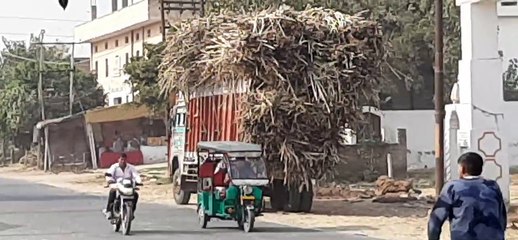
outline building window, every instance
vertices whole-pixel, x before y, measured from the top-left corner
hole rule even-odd
[[[115,55],[114,71],[112,71],[112,76],[119,77],[121,73],[121,67],[122,69],[121,63],[122,65],[120,58],[120,57],[118,54],[116,57]]]
[[[114,12],[118,10],[118,0],[112,0],[112,12]]]
[[[95,76],[97,80],[98,78],[98,61],[95,61]]]
[[[128,0],[122,0],[122,8],[129,6],[128,5]]]
[[[108,42],[105,42],[105,50],[108,49]]]
[[[113,101],[114,105],[118,105],[122,104],[122,98],[121,97],[117,97],[113,99]]]
[[[115,40],[115,47],[118,47],[119,45],[119,41],[117,40]]]
[[[151,29],[148,29],[147,32],[147,37],[151,37]]]
[[[108,77],[109,75],[109,66],[108,59],[105,59],[105,76]]]
[[[137,32],[135,37],[137,42],[139,39],[139,33],[138,34]]]
[[[126,66],[129,62],[129,53],[126,53],[125,56],[125,64]]]
[[[518,2],[514,1],[501,1],[501,6],[505,7],[510,6],[517,6],[518,4]]]
[[[140,57],[140,51],[138,49],[136,52],[136,56],[137,58]]]
[[[95,53],[99,52],[98,51],[98,47],[99,46],[95,45],[94,50]]]
[[[125,38],[125,42],[126,44],[129,43],[129,37],[127,35]]]

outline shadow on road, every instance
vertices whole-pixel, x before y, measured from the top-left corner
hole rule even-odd
[[[214,233],[238,233],[243,231],[235,227],[208,227],[207,229],[191,230],[193,231],[187,230],[133,230],[132,235],[146,236],[147,235],[165,235],[174,234],[197,235],[204,235]],[[307,229],[280,226],[278,227],[256,227],[253,232],[256,233],[306,233],[311,232],[315,233],[320,231],[317,230]]]

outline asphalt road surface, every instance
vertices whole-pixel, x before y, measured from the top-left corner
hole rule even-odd
[[[192,209],[178,208],[147,204],[139,204],[133,224],[131,235],[124,237],[119,233],[113,232],[110,224],[103,217],[100,210],[105,204],[106,198],[76,193],[48,186],[19,181],[0,178],[0,239],[11,240],[68,240],[72,239],[85,240],[112,239],[126,239],[130,238],[141,239],[223,240],[253,240],[257,239],[282,240],[334,240],[338,239],[357,240],[373,240],[375,239],[356,235],[336,232],[299,229],[256,221],[256,232],[246,233],[238,230],[235,222],[220,221],[216,222],[209,222],[208,229],[200,229],[197,221],[196,214]]]

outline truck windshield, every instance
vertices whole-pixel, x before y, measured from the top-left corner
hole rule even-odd
[[[234,158],[230,158],[229,164],[230,170],[230,177],[233,179],[267,179],[266,165],[263,159],[259,157],[252,158],[250,157],[238,157]]]

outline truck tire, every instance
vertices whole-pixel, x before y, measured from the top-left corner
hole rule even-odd
[[[313,202],[314,194],[313,188],[313,184],[310,182],[309,186],[308,186],[301,192],[300,197],[301,197],[300,204],[300,211],[306,213],[312,212],[311,211]]]
[[[286,201],[288,197],[286,188],[284,185],[282,180],[274,179],[271,184],[270,199],[271,206],[274,211],[283,211],[286,204]]]
[[[289,188],[288,193],[288,199],[287,203],[285,207],[285,211],[290,212],[300,212],[301,210],[301,194],[298,189],[297,187],[293,187],[293,186]]]
[[[189,203],[191,193],[181,190],[181,173],[179,168],[177,168],[174,173],[173,178],[173,187],[174,199],[177,205],[185,205]]]

